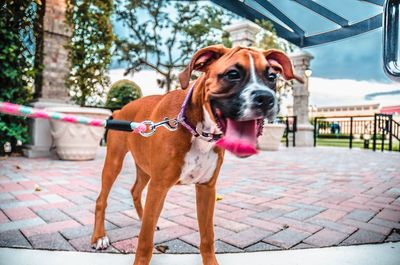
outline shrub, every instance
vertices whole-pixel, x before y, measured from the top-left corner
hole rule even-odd
[[[33,55],[31,50],[32,44],[32,33],[35,14],[35,9],[31,1],[7,1],[0,6],[1,17],[0,18],[0,81],[0,101],[26,105],[25,104],[29,103],[32,97],[32,81],[34,76],[33,61]],[[28,120],[22,117],[13,116],[0,114],[0,152],[6,142],[10,142],[14,147],[18,140],[25,144],[29,139],[28,130]]]
[[[116,82],[111,86],[107,96],[105,107],[113,110],[121,108],[128,103],[141,97],[142,97],[142,93],[140,87],[135,83],[131,81],[127,80],[121,80]]]

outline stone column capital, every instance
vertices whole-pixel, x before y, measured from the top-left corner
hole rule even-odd
[[[299,51],[289,54],[290,59],[291,58],[293,65],[293,66],[297,73],[301,75],[302,76],[304,76],[304,71],[310,67],[310,61],[315,57],[310,53],[308,52],[303,50],[299,50]]]
[[[238,45],[247,46],[254,46],[255,44],[255,40],[256,34],[260,31],[260,27],[257,25],[249,21],[245,21],[237,23],[228,26],[224,29],[230,34],[230,38],[233,46],[240,46]]]

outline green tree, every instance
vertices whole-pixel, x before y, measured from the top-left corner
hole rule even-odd
[[[114,39],[110,17],[113,11],[113,0],[67,0],[67,21],[72,31],[68,46],[69,52],[69,58],[71,65],[70,72],[66,79],[66,84],[69,88],[72,99],[81,106],[87,105],[89,103],[97,103],[104,95],[105,89],[109,84],[109,79],[107,75],[107,69],[111,59],[111,49]]]
[[[283,39],[279,38],[273,25],[270,21],[266,20],[255,20],[256,24],[261,27],[260,36],[260,37],[257,43],[257,47],[264,49],[278,49],[287,52],[291,52],[294,50],[295,46],[292,44]]]
[[[107,97],[105,107],[112,109],[119,109],[128,103],[141,97],[142,96],[142,92],[140,88],[136,83],[129,80],[121,80],[114,83],[110,88],[109,92],[107,93]]]
[[[0,8],[0,36],[0,82],[1,86],[0,91],[0,101],[26,105],[32,98],[32,86],[34,75],[34,53],[35,35],[33,31],[36,20],[37,12],[41,7],[40,2],[32,1],[2,1]],[[0,148],[3,148],[4,143],[9,142],[14,145],[18,140],[25,144],[29,140],[27,119],[26,118],[0,114]]]
[[[161,80],[160,84],[165,84],[166,91],[170,91],[173,87],[173,83],[176,79],[175,71],[185,67],[193,53],[200,48],[212,44],[221,43],[221,37],[226,37],[222,29],[227,24],[230,17],[222,9],[194,1],[140,0],[116,0],[116,13],[118,21],[122,21],[124,26],[129,30],[129,35],[116,41],[118,50],[119,60],[128,64],[126,74],[140,70],[145,68],[155,70],[165,80]]]

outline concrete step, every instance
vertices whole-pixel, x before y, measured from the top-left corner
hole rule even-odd
[[[220,265],[241,265],[245,264],[258,265],[272,264],[275,265],[375,265],[396,265],[400,264],[400,242],[371,245],[365,245],[323,248],[295,250],[258,252],[248,253],[226,254],[218,255]],[[98,253],[54,251],[1,248],[0,249],[0,264],[27,265],[86,265],[90,264],[97,265],[129,265],[133,263],[134,256],[129,254],[114,254]],[[201,260],[200,255],[192,254],[177,255],[171,254],[155,254],[150,265],[194,265],[201,264]]]

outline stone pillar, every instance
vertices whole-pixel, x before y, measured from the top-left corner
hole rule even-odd
[[[43,24],[44,29],[43,44],[43,76],[41,89],[36,93],[39,97],[35,101],[32,106],[36,108],[47,108],[68,105],[69,101],[68,91],[64,83],[65,78],[69,71],[68,52],[65,48],[69,37],[68,27],[65,23],[66,0],[45,0],[45,12]],[[50,132],[50,126],[48,120],[36,119],[30,119],[30,132],[31,140],[24,150],[24,154],[29,157],[38,157],[49,156],[52,143],[52,138]]]
[[[313,127],[309,121],[309,90],[308,92],[309,76],[305,75],[306,70],[309,70],[310,62],[314,57],[309,53],[304,51],[299,51],[299,52],[291,54],[290,57],[292,60],[295,71],[297,75],[301,76],[305,79],[305,83],[303,84],[295,81],[293,87],[293,115],[297,117],[297,128],[298,130],[296,134],[296,146],[302,147],[307,146],[313,146]]]
[[[233,46],[239,46],[237,45],[246,46],[254,46],[255,44],[255,38],[256,34],[260,31],[260,27],[253,23],[248,21],[244,21],[239,23],[231,25],[225,28],[226,31],[229,32],[231,41]]]
[[[70,34],[65,23],[66,1],[64,0],[46,0],[46,9],[44,19],[44,56],[43,63],[44,67],[43,72],[43,83],[42,87],[41,100],[64,103],[69,102],[69,97],[67,89],[64,83],[69,70],[70,65],[68,61],[68,52],[64,46],[67,45]]]

